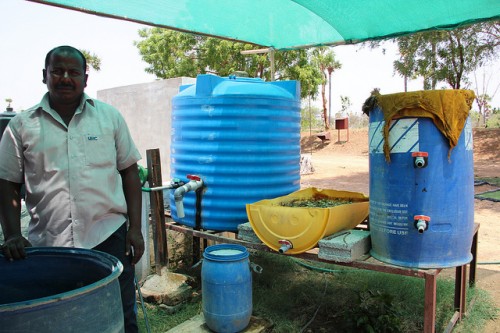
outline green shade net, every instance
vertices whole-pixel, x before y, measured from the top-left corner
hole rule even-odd
[[[435,29],[451,29],[461,25],[490,20],[500,19],[500,0],[294,0],[110,0],[29,0],[31,1],[150,25],[256,44],[277,49],[293,49],[313,46],[346,44],[413,33],[419,31]]]

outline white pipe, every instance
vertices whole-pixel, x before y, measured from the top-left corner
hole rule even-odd
[[[185,217],[183,203],[183,198],[186,193],[190,191],[194,191],[203,186],[203,180],[199,179],[201,180],[191,180],[183,186],[179,187],[174,191],[174,195],[175,203],[177,211],[177,215],[180,219],[181,218]]]
[[[416,224],[416,227],[419,233],[423,233],[427,228],[427,222],[425,220],[419,219]]]
[[[278,252],[280,253],[284,253],[290,249],[293,248],[293,244],[288,240],[279,240],[278,242],[281,246]]]
[[[415,160],[415,166],[418,168],[423,168],[425,165],[425,159],[422,157],[416,157]]]

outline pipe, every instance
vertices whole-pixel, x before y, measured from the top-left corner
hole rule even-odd
[[[186,193],[190,191],[194,191],[203,186],[203,182],[199,176],[188,175],[187,178],[191,180],[187,183],[177,188],[174,192],[174,198],[177,211],[177,217],[181,218],[185,217],[184,210],[183,202],[183,198]]]
[[[414,152],[413,151],[412,156],[414,160],[414,164],[415,168],[425,168],[427,165],[427,160],[429,156],[428,152],[423,152],[417,151],[419,152]]]
[[[177,178],[173,178],[170,183],[166,185],[155,187],[150,188],[142,187],[142,191],[145,192],[149,192],[160,191],[166,189],[175,189],[185,184],[184,182],[180,181],[181,180]]]
[[[417,229],[419,233],[423,233],[426,229],[427,228],[427,224],[426,221],[422,220],[418,220],[416,226]]]
[[[282,245],[281,246],[279,250],[279,253],[284,253],[290,249],[293,248],[293,244],[288,240],[279,240],[278,243]]]
[[[429,216],[423,215],[415,215],[414,218],[414,223],[415,227],[421,235],[425,230],[427,230],[428,229],[429,223],[431,219]]]
[[[423,168],[425,165],[425,159],[422,157],[416,157],[414,162],[416,167],[419,168]]]

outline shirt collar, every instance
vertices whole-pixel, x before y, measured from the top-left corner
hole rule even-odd
[[[94,107],[95,104],[92,98],[90,98],[85,92],[84,94],[83,92],[81,101],[75,113],[76,114],[83,112],[87,104],[88,103],[90,107]],[[54,110],[50,107],[49,98],[49,92],[47,92],[43,97],[40,103],[39,102],[39,107],[41,108],[45,111],[50,113],[51,110]]]

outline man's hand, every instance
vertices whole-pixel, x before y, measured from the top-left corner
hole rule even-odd
[[[21,259],[25,259],[26,257],[25,247],[32,247],[31,243],[27,239],[20,235],[15,235],[9,237],[2,246],[2,250],[5,258],[11,261]]]
[[[143,254],[145,250],[145,246],[143,237],[140,229],[132,227],[130,227],[127,233],[126,242],[126,256],[130,255],[132,247],[133,256],[131,264],[134,265],[139,261]]]

